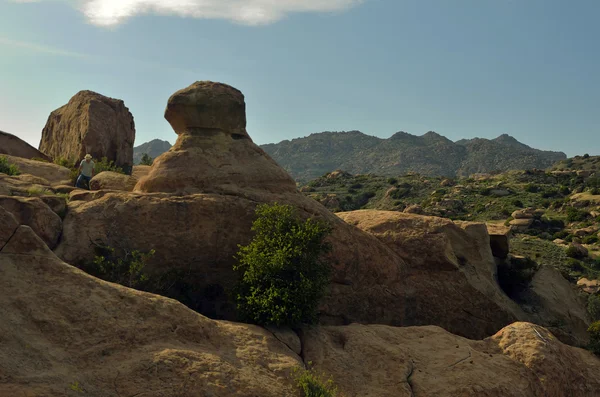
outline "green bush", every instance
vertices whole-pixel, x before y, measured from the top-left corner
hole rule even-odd
[[[314,369],[306,370],[297,370],[295,379],[298,387],[301,391],[303,397],[334,397],[338,395],[337,387],[334,384],[332,378],[325,379],[325,375],[317,373]]]
[[[523,208],[524,206],[523,202],[520,200],[516,199],[512,201],[512,205],[518,208]]]
[[[387,181],[388,184],[393,185],[397,184],[398,182],[397,178],[395,178],[391,177],[393,178],[388,178]]]
[[[143,153],[143,154],[140,161],[140,165],[146,165],[151,166],[153,162],[154,159],[147,154],[148,153]]]
[[[600,355],[600,321],[595,321],[597,322],[592,323],[588,329],[588,333],[590,334],[590,343],[588,349],[597,355]]]
[[[585,236],[587,237],[583,238],[583,244],[594,244],[598,243],[599,239],[596,235],[591,235],[589,236]]]
[[[97,248],[97,255],[92,265],[84,269],[89,273],[97,277],[107,281],[120,284],[132,288],[139,288],[144,282],[148,281],[148,277],[144,270],[147,263],[154,255],[156,251],[143,252],[135,250],[121,253],[114,248],[107,246],[102,246]]]
[[[540,187],[537,185],[531,183],[526,185],[524,190],[527,192],[532,193],[536,193],[540,191]]]
[[[577,222],[584,221],[590,215],[586,211],[580,210],[576,208],[572,207],[567,207],[567,221],[570,222]]]
[[[588,299],[587,309],[589,314],[592,319],[592,321],[600,321],[600,296],[596,295],[590,295]]]
[[[99,174],[101,172],[106,171],[110,171],[124,174],[125,173],[122,168],[119,167],[114,164],[114,161],[110,160],[110,162],[106,157],[102,157],[102,159],[95,161],[95,174]]]
[[[585,271],[585,267],[584,267],[582,262],[576,259],[572,258],[567,258],[566,263],[565,262],[566,267],[572,271],[579,272]]]
[[[10,176],[15,176],[20,174],[19,168],[14,164],[9,163],[8,160],[5,156],[0,156],[0,173],[2,173],[6,174]]]
[[[316,319],[317,306],[329,282],[330,266],[319,258],[330,249],[329,245],[323,241],[330,232],[330,227],[321,222],[310,219],[303,221],[298,217],[292,206],[275,203],[259,205],[256,210],[256,218],[251,228],[255,235],[253,239],[247,246],[240,246],[236,258],[238,262],[233,269],[241,273],[241,278],[235,289],[235,296],[238,310],[242,318],[260,325],[293,326],[303,323],[313,323]]]

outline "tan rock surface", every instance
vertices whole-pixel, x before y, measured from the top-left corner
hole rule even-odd
[[[469,396],[508,397],[531,397],[536,396],[571,397],[596,396],[600,381],[594,371],[600,370],[600,361],[589,352],[564,345],[543,328],[527,323],[515,323],[503,329],[492,337],[482,341],[474,341],[455,336],[437,327],[410,327],[396,328],[374,325],[367,326],[355,324],[342,327],[322,327],[303,330],[303,356],[306,361],[311,361],[317,370],[331,375],[345,397],[375,396],[380,397],[427,396],[446,397]]]
[[[589,323],[586,307],[586,299],[578,295],[576,287],[566,280],[557,269],[551,266],[542,265],[531,280],[530,291],[534,295],[535,309],[531,315],[530,321],[547,327],[564,342],[576,345],[585,346],[589,341],[587,330]]]
[[[39,149],[53,158],[65,158],[71,161],[81,161],[87,152],[98,159],[105,157],[114,161],[117,166],[129,169],[133,166],[133,146],[135,138],[135,127],[133,117],[122,100],[110,98],[91,91],[81,91],[70,99],[68,103],[51,113],[43,130]]]
[[[600,292],[600,280],[590,280],[586,278],[582,278],[577,281],[577,285],[580,289],[589,294],[596,294],[596,293]]]
[[[280,338],[289,342],[283,343],[269,331],[255,326],[210,320],[169,299],[141,292],[98,280],[60,261],[27,226],[20,226],[0,252],[0,336],[0,367],[2,371],[1,396],[74,396],[82,394],[100,397],[147,395],[158,397],[198,397],[215,396],[264,397],[299,396],[292,383],[291,370],[303,362],[287,345],[297,346],[292,332]],[[581,397],[594,396],[600,386],[600,361],[588,352],[563,345],[543,328],[525,323],[516,323],[505,328],[492,337],[482,341],[474,341],[455,336],[437,327],[412,327],[396,328],[378,325],[359,325],[304,328],[301,333],[303,359],[334,378],[345,397],[372,396],[398,396]]]
[[[104,171],[94,176],[90,181],[90,190],[105,190],[128,191],[133,191],[134,188],[138,180],[132,176],[110,171]]]
[[[58,260],[27,226],[21,226],[11,240],[0,252],[0,333],[1,396],[71,396],[84,395],[102,397],[145,395],[158,397],[251,396],[296,396],[289,371],[302,361],[269,332],[256,326],[213,321],[195,313],[175,301],[100,281]],[[82,388],[83,392],[72,391],[71,386]]]
[[[56,246],[62,230],[62,222],[60,217],[45,203],[40,198],[34,197],[30,198],[20,197],[0,196],[0,206],[12,214],[19,224],[30,226],[34,231],[48,246],[52,248]]]
[[[32,160],[11,156],[7,156],[8,161],[16,165],[22,174],[28,174],[45,180],[49,185],[62,184],[71,184],[70,175],[70,170],[66,168],[53,163]]]
[[[0,155],[9,155],[17,157],[26,158],[30,159],[33,158],[39,158],[47,160],[50,160],[50,158],[16,136],[2,131],[0,131]]]
[[[132,175],[130,175],[138,180],[148,175],[149,171],[150,173],[151,166],[143,165],[134,165],[133,168]]]
[[[12,213],[0,206],[0,252],[4,246],[10,239],[16,230],[18,228],[19,224],[15,218]]]

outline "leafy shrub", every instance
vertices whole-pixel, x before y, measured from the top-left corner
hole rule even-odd
[[[586,236],[583,240],[583,244],[594,244],[598,243],[599,239],[596,235],[589,235],[591,236]]]
[[[567,221],[570,222],[576,222],[583,221],[590,215],[586,211],[580,210],[576,208],[572,207],[567,207]]]
[[[567,268],[573,271],[578,272],[584,271],[585,269],[582,262],[576,259],[572,258],[567,258],[566,262],[565,264]]]
[[[143,153],[143,154],[140,161],[140,165],[148,165],[148,166],[152,165],[154,159],[147,154],[148,153]]]
[[[405,197],[409,195],[410,193],[410,189],[402,188],[397,188],[391,192],[390,193],[390,197],[393,199],[400,199]]]
[[[591,156],[590,155],[586,153],[586,154],[583,155],[583,159],[587,159]]]
[[[20,174],[19,168],[14,164],[9,163],[7,157],[3,156],[0,156],[0,173],[2,173],[6,174],[10,176],[15,176]]]
[[[355,183],[350,186],[351,189],[359,189],[363,187],[363,185],[359,183]]]
[[[540,187],[537,185],[531,183],[526,185],[524,190],[527,192],[532,193],[536,193],[540,191]]]
[[[590,295],[588,299],[587,309],[589,314],[592,319],[592,321],[600,321],[600,296],[596,295]]]
[[[391,177],[393,178],[388,178],[387,181],[388,184],[393,185],[397,184],[398,182],[397,178],[395,178]]]
[[[572,192],[571,191],[567,186],[561,186],[559,190],[560,194],[564,195],[562,196],[566,196],[568,195]]]
[[[108,161],[107,157],[101,157],[103,158],[95,162],[95,174],[99,174],[101,172],[106,171],[110,171],[124,174],[125,173],[122,168],[119,167],[115,165],[113,160]]]
[[[114,248],[107,246],[101,246],[96,250],[100,255],[96,256],[92,265],[83,270],[97,277],[107,281],[120,284],[132,288],[137,288],[149,279],[145,271],[145,267],[147,263],[154,255],[156,251],[143,252],[135,250],[126,252],[122,255]]]
[[[523,202],[520,200],[516,199],[512,201],[512,205],[518,208],[523,208],[524,206]]]
[[[553,239],[564,239],[570,234],[566,231],[564,230],[562,230],[553,234]]]
[[[329,280],[330,266],[320,259],[321,255],[329,250],[329,245],[323,241],[330,231],[330,227],[321,222],[310,219],[303,222],[296,214],[292,206],[275,203],[271,205],[265,204],[259,205],[256,210],[256,218],[251,228],[255,235],[253,239],[247,246],[240,246],[236,258],[238,262],[233,269],[241,273],[241,278],[236,288],[236,300],[238,309],[242,318],[261,325],[292,326],[302,323],[313,323],[316,319],[316,311],[319,300],[323,295]]]
[[[297,370],[295,379],[297,385],[301,391],[303,397],[334,397],[338,395],[337,388],[334,384],[332,378],[325,379],[324,375],[316,372],[314,369],[306,370]]]
[[[569,258],[580,259],[586,258],[585,257],[585,256],[579,249],[574,246],[569,246],[566,250],[566,254]]]
[[[35,196],[50,195],[54,195],[54,192],[46,188],[33,186],[33,187],[28,188],[26,191],[29,196]]]
[[[590,344],[588,345],[588,349],[597,355],[600,355],[600,321],[595,321],[597,322],[592,323],[588,329],[588,333],[590,334]]]

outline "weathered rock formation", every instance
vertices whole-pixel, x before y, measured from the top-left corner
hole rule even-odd
[[[528,323],[514,323],[481,342],[455,336],[435,326],[397,328],[379,325],[309,327],[299,330],[299,338],[292,332],[272,332],[256,326],[211,320],[191,311],[176,301],[98,280],[59,260],[28,226],[19,226],[12,216],[0,208],[0,353],[1,382],[0,396],[53,396],[63,395],[120,396],[149,395],[159,397],[241,396],[281,397],[299,395],[293,380],[293,369],[311,362],[317,370],[331,376],[345,397],[391,396],[588,397],[596,396],[600,386],[600,360],[587,351],[563,345],[544,328]]]
[[[28,175],[43,179],[43,184],[51,185],[70,184],[70,170],[54,163],[33,160],[12,156],[6,156],[8,162],[17,166],[21,174],[18,176]]]
[[[88,152],[96,158],[106,157],[118,166],[124,168],[129,174],[133,165],[133,146],[135,138],[135,127],[133,117],[122,100],[110,98],[91,91],[79,91],[67,104],[52,112],[43,131],[39,149],[53,158],[65,158],[71,161],[80,161]]]
[[[234,88],[224,84],[203,81],[195,83],[188,87],[177,92],[170,97],[165,112],[165,117],[178,135],[177,141],[171,149],[154,160],[151,170],[147,177],[140,180],[135,190],[139,192],[163,192],[181,194],[210,193],[239,195],[244,196],[262,196],[266,193],[296,193],[296,185],[292,178],[261,149],[252,142],[246,130],[245,102],[243,94]]]
[[[19,224],[29,226],[44,242],[48,247],[53,248],[56,246],[62,230],[62,222],[60,217],[40,198],[32,198],[18,197],[0,196],[0,207],[11,213]]]
[[[50,161],[50,158],[33,147],[26,142],[15,136],[6,132],[0,131],[0,155],[4,154],[13,156],[31,159],[32,158],[38,158]]]

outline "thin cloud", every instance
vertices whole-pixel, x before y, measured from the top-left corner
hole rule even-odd
[[[118,25],[137,15],[146,14],[168,15],[204,19],[223,19],[246,25],[264,25],[276,22],[284,18],[289,14],[303,12],[333,12],[345,10],[361,3],[366,0],[69,0],[65,0],[82,11],[92,24],[106,27]],[[35,2],[44,0],[12,0],[18,2]]]
[[[0,45],[2,45],[24,49],[35,52],[48,54],[60,56],[64,56],[83,59],[87,59],[89,56],[86,54],[75,52],[40,44],[5,38],[0,37]]]

